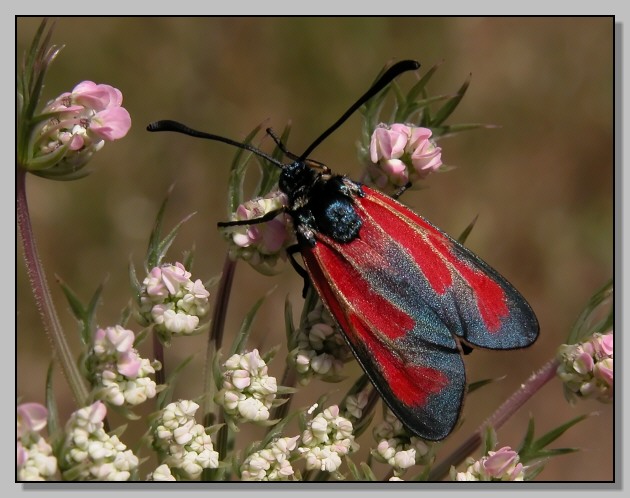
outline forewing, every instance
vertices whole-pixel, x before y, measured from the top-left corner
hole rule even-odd
[[[465,377],[464,366],[455,340],[437,314],[426,304],[417,301],[421,285],[418,281],[420,275],[409,255],[388,235],[377,227],[364,222],[360,237],[342,245],[318,233],[316,246],[302,249],[302,255],[313,284],[327,307],[339,324],[357,359],[387,404],[412,432],[426,439],[435,440],[443,439],[452,429],[457,421],[465,389]]]
[[[380,227],[391,235],[392,241],[388,246],[398,246],[414,261],[410,264],[416,277],[414,288],[418,295],[412,297],[410,305],[428,305],[450,331],[473,345],[491,349],[512,349],[526,347],[536,340],[539,330],[538,322],[532,309],[520,293],[499,273],[458,242],[400,203],[385,195],[363,186],[366,196],[356,199],[356,206],[366,227]],[[369,236],[368,232],[361,232],[361,238]]]
[[[529,305],[507,280],[462,245],[395,200],[364,186],[365,197],[355,197],[355,205],[362,221],[359,237],[348,243],[339,243],[318,233],[316,246],[301,248],[304,261],[315,288],[343,331],[358,360],[387,404],[412,432],[426,439],[439,440],[448,435],[457,421],[465,390],[465,370],[454,334],[474,345],[492,349],[512,349],[530,345],[538,336],[538,323]]]

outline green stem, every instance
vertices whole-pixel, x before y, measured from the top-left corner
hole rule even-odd
[[[88,390],[76,364],[57,315],[38,252],[32,228],[26,194],[26,172],[18,166],[16,173],[16,211],[20,237],[24,253],[24,260],[29,281],[45,332],[51,344],[54,356],[58,358],[63,374],[71,389],[74,399],[78,406],[86,406],[88,398]]]
[[[433,469],[429,477],[428,481],[439,481],[448,475],[451,466],[457,466],[468,456],[480,446],[485,432],[488,426],[498,429],[527,401],[549,381],[555,377],[558,364],[557,360],[551,359],[540,370],[531,375],[529,379],[492,414],[478,429],[441,463]]]
[[[164,353],[164,349],[163,345],[159,339],[158,334],[154,329],[152,335],[152,340],[154,355],[154,359],[160,362],[162,368],[155,373],[155,380],[158,385],[166,384],[166,367]]]
[[[204,386],[204,424],[208,426],[216,423],[220,424],[225,422],[224,415],[222,409],[215,417],[214,413],[214,400],[215,384],[212,373],[215,356],[221,347],[228,305],[236,267],[236,263],[227,253],[218,289],[208,342],[205,365]],[[226,423],[219,430],[217,435],[216,450],[219,454],[219,461],[224,460],[227,452],[228,430]],[[201,480],[216,480],[220,470],[205,469]]]

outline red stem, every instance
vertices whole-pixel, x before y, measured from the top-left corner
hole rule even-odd
[[[26,172],[18,167],[16,173],[16,213],[20,239],[22,244],[24,255],[24,260],[28,277],[38,311],[46,334],[52,347],[53,355],[58,358],[63,373],[72,391],[73,396],[78,406],[86,406],[88,395],[87,388],[76,364],[57,315],[38,252],[32,228],[26,194]]]

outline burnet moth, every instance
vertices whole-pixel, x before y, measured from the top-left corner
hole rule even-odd
[[[308,159],[308,155],[355,111],[402,73],[419,69],[417,61],[405,60],[393,65],[331,126],[299,156],[289,153],[272,133],[268,131],[291,162],[285,164],[250,145],[191,129],[175,121],[159,121],[148,125],[148,131],[172,131],[219,141],[251,151],[281,168],[279,187],[289,199],[284,210],[292,219],[298,244],[287,251],[294,266],[313,286],[342,331],[357,360],[390,409],[413,434],[428,440],[442,440],[452,431],[458,420],[466,389],[466,379],[461,347],[476,347],[499,350],[517,349],[531,345],[538,337],[539,327],[535,314],[520,293],[495,270],[458,242],[393,198],[332,171],[321,163]],[[218,223],[222,226],[250,224],[272,220],[279,212],[273,211],[258,219]],[[292,257],[298,251],[301,255],[305,271]]]

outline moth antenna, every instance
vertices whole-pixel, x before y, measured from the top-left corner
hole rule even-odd
[[[346,112],[311,144],[302,154],[299,159],[302,160],[307,157],[316,147],[339,127],[359,108],[379,92],[399,75],[408,71],[417,70],[420,66],[419,62],[412,60],[403,60],[390,67]]]
[[[281,140],[275,133],[272,128],[266,128],[266,132],[272,139],[277,146],[286,156],[295,161],[300,160],[298,156],[291,152],[287,150],[284,144]]]
[[[180,133],[194,137],[212,140],[228,144],[251,152],[267,160],[278,167],[283,168],[285,164],[253,146],[245,143],[238,142],[228,138],[196,130],[189,127],[179,122],[171,120],[161,120],[149,124],[146,129],[151,132],[168,131]]]

